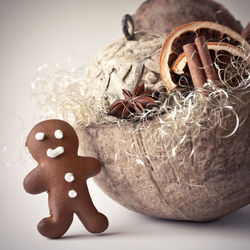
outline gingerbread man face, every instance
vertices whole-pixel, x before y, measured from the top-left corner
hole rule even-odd
[[[67,231],[72,222],[75,212],[88,231],[95,233],[103,232],[108,226],[108,222],[107,217],[97,211],[93,204],[87,188],[86,179],[97,174],[101,171],[101,165],[97,159],[90,157],[82,157],[77,155],[78,147],[78,138],[73,128],[66,122],[59,120],[48,120],[39,123],[32,129],[27,138],[26,144],[33,158],[38,162],[38,166],[27,175],[23,184],[26,191],[32,194],[36,194],[47,191],[49,198],[49,205],[51,216],[42,220],[38,225],[38,231],[43,235],[50,238],[59,238]]]
[[[59,120],[48,120],[39,123],[32,129],[27,138],[26,143],[27,148],[28,147],[29,151],[34,159],[38,162],[42,159],[46,161],[60,157],[72,155],[77,155],[78,147],[79,143],[78,138],[73,128],[67,123],[63,121]]]

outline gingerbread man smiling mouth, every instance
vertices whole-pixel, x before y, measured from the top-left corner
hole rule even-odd
[[[90,157],[82,157],[77,154],[79,145],[78,138],[73,128],[66,122],[59,120],[48,120],[39,123],[32,129],[27,138],[26,145],[33,158],[38,162],[38,166],[28,174],[24,180],[24,188],[28,193],[35,194],[47,191],[49,200],[50,217],[41,220],[37,227],[39,232],[44,236],[50,238],[60,238],[68,229],[72,222],[74,213],[77,215],[87,230],[93,233],[99,233],[105,231],[108,226],[108,221],[105,215],[98,212],[94,206],[88,191],[86,180],[91,177],[97,174],[101,171],[101,165],[97,159]]]
[[[49,148],[46,153],[48,157],[53,158],[55,158],[60,155],[64,153],[64,147],[60,146],[59,146],[54,149]]]

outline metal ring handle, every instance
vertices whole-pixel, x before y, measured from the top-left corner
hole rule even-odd
[[[132,16],[128,14],[127,14],[123,16],[121,24],[122,26],[122,31],[127,40],[131,40],[133,38],[134,34],[134,24]]]

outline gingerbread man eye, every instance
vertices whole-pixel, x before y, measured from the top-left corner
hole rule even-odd
[[[39,141],[43,140],[45,136],[45,134],[43,132],[39,132],[35,134],[35,139]]]
[[[58,129],[59,130],[55,130],[54,134],[55,138],[60,139],[64,138],[63,137],[63,131]]]

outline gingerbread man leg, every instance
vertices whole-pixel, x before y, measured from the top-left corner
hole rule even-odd
[[[73,213],[71,212],[62,211],[54,214],[49,217],[42,219],[37,226],[39,232],[44,236],[50,238],[59,238],[66,233],[66,232],[70,226],[73,220]]]
[[[109,224],[107,217],[103,214],[97,211],[94,206],[91,209],[90,207],[86,208],[86,206],[82,206],[82,208],[75,212],[87,230],[92,233],[100,233],[106,230]]]

